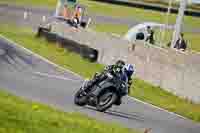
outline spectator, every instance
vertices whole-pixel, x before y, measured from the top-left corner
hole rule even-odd
[[[79,6],[77,6],[74,13],[72,20],[73,21],[73,25],[76,27],[79,27],[77,26],[81,23],[81,19],[82,15],[81,16],[82,12],[82,8]]]
[[[148,40],[150,44],[154,44],[155,42],[154,37],[154,33],[153,29],[149,26],[147,26],[147,33],[148,33],[146,41],[148,42]]]
[[[183,35],[185,34],[181,33],[178,40],[176,42],[174,46],[174,48],[179,49],[177,50],[185,51],[187,47],[187,44],[183,37],[185,36]]]
[[[64,6],[63,15],[65,18],[69,18],[69,12],[68,5],[66,3]]]

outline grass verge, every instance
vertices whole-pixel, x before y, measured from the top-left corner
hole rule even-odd
[[[155,11],[146,10],[138,8],[128,7],[118,5],[114,5],[105,3],[98,2],[90,0],[79,0],[79,2],[87,7],[88,7],[88,12],[103,14],[111,16],[120,17],[125,17],[137,19],[143,21],[153,21],[161,23],[165,23],[165,19],[166,15],[167,14]],[[16,1],[10,0],[0,0],[0,3],[8,3],[17,5],[21,5],[38,6],[43,6],[51,8],[55,8],[57,0],[20,0]],[[195,27],[199,27],[200,25],[200,23],[199,18],[190,16],[185,16],[184,19],[184,23],[186,26]],[[174,24],[176,19],[176,15],[175,14],[171,14],[169,17],[169,22],[172,24]]]
[[[0,90],[0,107],[1,105],[0,114],[0,132],[3,133],[45,133],[43,132],[50,133],[56,133],[54,132],[63,133],[118,133],[140,133],[137,131],[135,131],[131,129],[124,128],[118,125],[108,123],[104,123],[76,113],[65,113],[44,105],[28,101],[25,101],[25,100],[9,94],[5,92]]]
[[[95,63],[91,63],[86,60],[83,59],[78,55],[68,51],[65,51],[61,48],[60,48],[53,44],[49,44],[43,39],[36,39],[31,31],[26,29],[20,28],[10,25],[0,25],[0,33],[18,43],[24,47],[25,47],[40,55],[45,57],[53,62],[58,64],[79,74],[85,77],[91,77],[96,71],[100,71],[103,67],[103,65]],[[166,109],[170,111],[175,112],[181,115],[196,121],[200,122],[200,106],[199,104],[195,104],[188,101],[180,98],[172,94],[167,92],[160,88],[155,86],[153,86],[143,81],[138,79],[134,79],[134,86],[132,87],[131,96],[133,96],[139,99],[144,101],[155,105]]]

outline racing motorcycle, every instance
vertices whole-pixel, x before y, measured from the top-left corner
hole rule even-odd
[[[129,93],[129,91],[127,83],[120,78],[119,75],[111,73],[112,72],[104,72],[105,76],[104,80],[98,82],[91,87],[89,92],[86,92],[84,88],[85,84],[87,84],[88,80],[84,81],[84,82],[80,88],[76,93],[74,97],[74,103],[79,106],[83,106],[88,105],[95,107],[98,111],[103,112],[112,107],[112,105],[117,105],[118,107],[121,103],[121,98]],[[98,73],[94,74],[97,75]],[[94,77],[95,79],[95,76]]]

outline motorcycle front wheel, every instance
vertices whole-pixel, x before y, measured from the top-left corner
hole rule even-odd
[[[96,107],[98,111],[103,112],[112,107],[112,106],[116,101],[118,97],[116,93],[112,91],[105,91],[104,93],[100,94],[100,95],[97,100],[97,104]]]
[[[83,90],[79,89],[76,93],[74,97],[74,103],[77,105],[81,106],[85,106],[87,103],[87,97],[83,92]]]

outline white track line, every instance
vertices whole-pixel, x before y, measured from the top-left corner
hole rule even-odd
[[[33,72],[33,74],[38,75],[44,77],[53,78],[63,80],[75,82],[79,83],[77,82],[81,82],[81,80],[77,80],[64,77],[63,76],[53,75],[47,73],[37,72]]]
[[[172,112],[169,111],[154,105],[146,102],[144,102],[136,98],[129,96],[127,97],[130,98],[130,99],[144,104],[145,105],[150,106],[161,111],[167,112],[168,113],[172,115],[174,115],[181,118],[185,119],[189,119],[176,113]]]
[[[78,74],[73,72],[58,65],[54,63],[39,55],[35,53],[34,53],[31,51],[25,48],[9,39],[0,34],[0,37],[4,38],[6,40],[16,46],[24,50],[37,57],[54,66],[58,68],[67,72],[69,72],[73,74],[81,79],[84,79]],[[144,104],[148,106],[150,106],[157,109],[168,113],[179,117],[182,118],[187,119],[189,119],[180,115],[169,111],[158,107],[154,105],[147,103],[133,97],[128,96],[129,98],[133,100]]]

